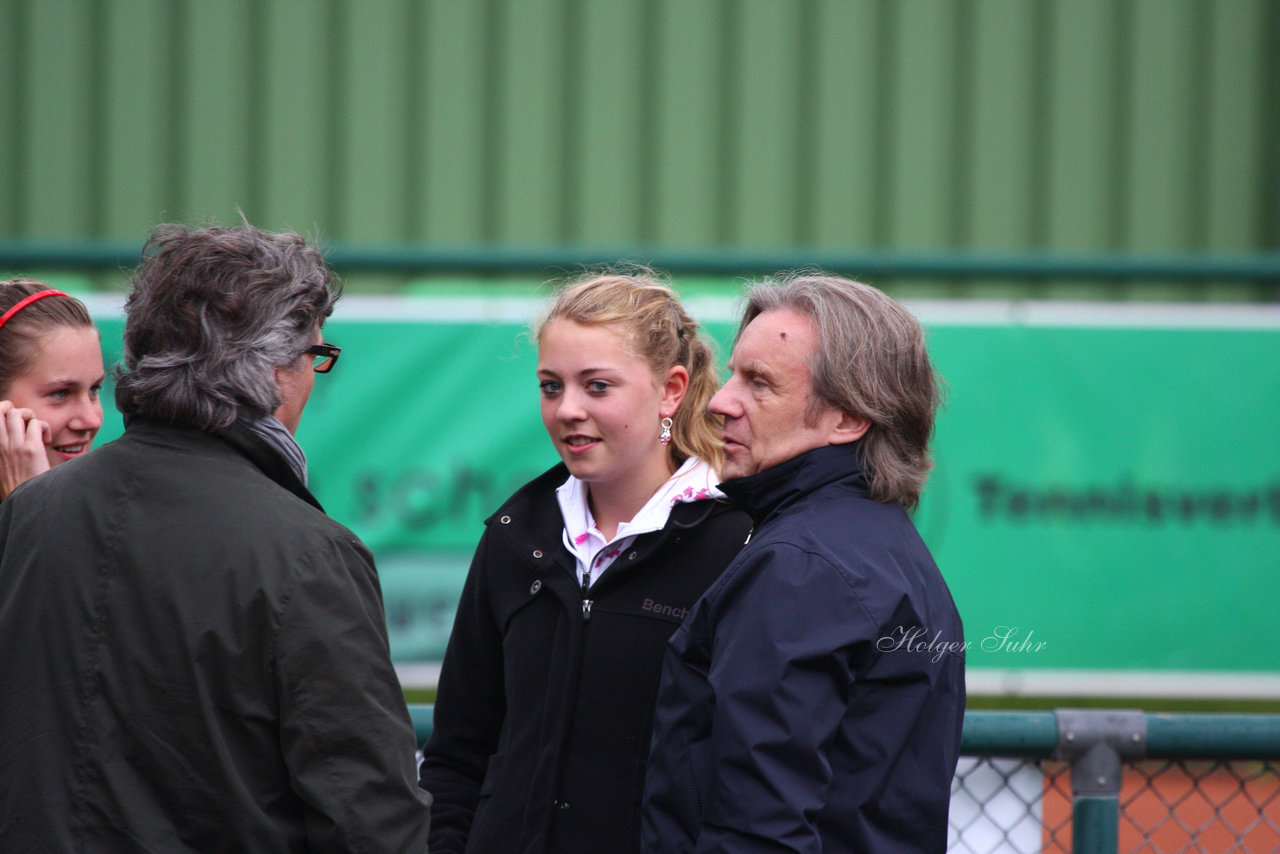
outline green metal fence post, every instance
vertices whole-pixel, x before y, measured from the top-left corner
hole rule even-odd
[[[1146,717],[1142,711],[1116,711],[1059,709],[1054,712],[1058,723],[1057,758],[1070,762],[1073,799],[1072,854],[1116,854],[1118,849],[1119,809],[1123,762],[1142,758],[1146,749]]]
[[[416,739],[419,746],[423,745],[430,737],[433,727],[433,718],[434,708],[433,704],[407,704],[411,720],[414,727]]]
[[[1072,818],[1073,837],[1072,854],[1115,854],[1118,850],[1119,820],[1118,792],[1114,795],[1100,796],[1074,796]]]

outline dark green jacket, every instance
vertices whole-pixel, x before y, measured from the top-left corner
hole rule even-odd
[[[379,583],[370,554],[350,531],[325,516],[273,450],[240,427],[227,437],[136,419],[116,441],[21,485],[0,508],[0,766],[0,851],[183,852],[424,851],[430,802],[415,785],[413,731],[389,656]]]

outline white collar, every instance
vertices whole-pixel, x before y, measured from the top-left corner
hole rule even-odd
[[[630,521],[619,524],[613,538],[607,541],[597,528],[588,504],[587,484],[572,475],[555,491],[565,525],[565,544],[583,565],[591,566],[593,556],[604,547],[643,534],[661,530],[667,523],[672,509],[676,504],[723,497],[723,493],[715,486],[719,478],[711,465],[696,457],[689,457],[680,467],[649,499]]]

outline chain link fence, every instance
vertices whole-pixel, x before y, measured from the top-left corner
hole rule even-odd
[[[1161,715],[1130,711],[1057,711],[1052,713],[969,712],[966,716],[961,758],[953,781],[948,850],[965,854],[1112,854],[1167,854],[1171,852],[1280,852],[1280,715]]]
[[[947,851],[971,854],[1280,854],[1280,715],[1182,714],[1146,714],[1138,711],[1060,710],[1053,712],[966,712],[960,758],[953,780]],[[411,704],[409,709],[420,744],[430,737],[432,706]]]
[[[1118,851],[1133,854],[1165,854],[1171,852],[1280,852],[1280,764],[1271,760],[1148,760],[1125,764],[1119,796]],[[966,854],[1063,854],[1073,851],[1071,765],[1056,760],[966,756],[961,759],[953,782],[948,851]]]

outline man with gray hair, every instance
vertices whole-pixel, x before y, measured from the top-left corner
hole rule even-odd
[[[328,372],[340,352],[320,337],[337,292],[320,253],[295,234],[269,234],[246,224],[235,228],[157,227],[127,296],[123,362],[117,369],[116,399],[127,429],[116,442],[21,485],[0,507],[0,741],[0,851],[186,852],[426,851],[430,798],[416,786],[414,733],[390,658],[378,579],[369,551],[350,531],[327,517],[307,488],[306,459],[293,437],[318,373]]]
[[[730,361],[731,376],[709,405],[722,418],[726,456],[721,489],[753,515],[757,528],[748,544],[698,602],[669,642],[657,704],[642,817],[644,851],[654,854],[685,852],[944,852],[950,787],[957,760],[965,697],[963,628],[949,590],[906,512],[916,505],[931,464],[928,449],[940,393],[919,323],[905,309],[874,288],[839,277],[804,273],[751,288]]]

